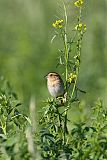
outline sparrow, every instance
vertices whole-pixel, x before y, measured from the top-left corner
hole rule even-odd
[[[49,72],[45,77],[47,80],[47,86],[48,90],[52,97],[56,98],[60,96],[63,96],[64,94],[64,83],[61,77],[58,73],[54,72]]]

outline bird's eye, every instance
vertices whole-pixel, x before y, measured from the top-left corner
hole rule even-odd
[[[49,75],[52,76],[52,74]]]

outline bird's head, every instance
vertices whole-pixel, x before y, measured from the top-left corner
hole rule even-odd
[[[58,73],[54,72],[50,72],[44,77],[49,81],[54,81],[58,79],[61,79],[60,75]]]

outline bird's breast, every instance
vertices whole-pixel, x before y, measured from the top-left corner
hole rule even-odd
[[[50,93],[53,97],[56,97],[62,95],[64,92],[64,88],[63,83],[62,85],[59,81],[55,80],[57,81],[50,81],[52,82],[48,81],[47,83],[48,89]]]

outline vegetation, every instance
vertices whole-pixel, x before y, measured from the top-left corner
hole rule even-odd
[[[37,102],[37,107],[39,104],[39,113],[35,103],[34,89],[35,83],[34,79],[35,69],[33,66],[35,62],[34,58],[39,59],[36,67],[41,64],[41,70],[46,65],[45,58],[45,49],[41,60],[38,54],[33,56],[29,55],[29,52],[37,52],[37,48],[34,46],[32,50],[30,39],[31,34],[28,36],[29,27],[25,18],[25,20],[26,30],[19,33],[23,35],[18,35],[18,31],[20,30],[20,26],[17,27],[16,37],[19,36],[17,43],[13,42],[14,38],[10,38],[10,41],[4,47],[4,53],[7,52],[10,60],[6,60],[1,52],[3,66],[1,68],[1,73],[5,74],[5,67],[11,65],[15,67],[12,73],[5,76],[11,81],[13,77],[13,84],[16,84],[16,89],[20,96],[18,99],[17,93],[14,92],[9,82],[2,76],[0,79],[0,160],[21,160],[19,159],[27,160],[31,159],[44,160],[84,160],[107,160],[107,110],[104,106],[102,100],[100,99],[94,104],[89,102],[94,98],[90,97],[87,104],[86,98],[88,93],[84,89],[85,85],[82,85],[81,76],[81,70],[80,68],[84,60],[84,56],[82,54],[82,46],[85,47],[83,42],[84,36],[87,41],[86,35],[87,27],[84,18],[85,2],[82,0],[76,0],[72,2],[66,2],[60,3],[60,16],[54,21],[52,25],[55,31],[54,35],[51,42],[54,47],[50,53],[54,53],[57,47],[59,52],[57,52],[57,64],[55,64],[54,54],[49,56],[52,64],[49,64],[46,70],[49,72],[50,68],[55,68],[62,73],[62,77],[64,81],[66,91],[63,97],[58,97],[57,99],[49,98],[41,104]],[[34,16],[32,7],[32,12],[28,9],[31,22],[32,34],[35,29],[33,27]],[[14,3],[19,3],[19,6],[24,5],[24,9],[30,5],[30,3],[20,2],[15,1]],[[40,74],[44,72],[39,70],[36,74],[36,78],[38,78],[37,85],[41,83],[41,80],[38,84]],[[27,107],[30,95],[31,93],[31,98],[29,106],[29,115],[27,112],[26,105]],[[11,54],[9,54],[8,46],[12,42],[14,47],[11,48]],[[17,83],[18,72],[23,77],[20,79],[21,83]],[[21,51],[22,53],[22,62],[17,54]],[[71,7],[73,11],[72,18],[72,26],[70,21],[71,15]],[[42,92],[45,96],[45,91],[39,88],[38,93]],[[14,60],[13,52],[16,51],[17,58]],[[7,32],[10,36],[14,29],[13,29]],[[47,39],[46,47],[50,48],[49,43]],[[14,6],[12,2],[7,8]],[[34,40],[32,35],[32,42],[40,42]],[[5,6],[5,0],[1,4]],[[20,12],[24,13],[22,7]],[[19,20],[23,21],[22,16]],[[19,100],[20,98],[23,103],[22,104]],[[36,3],[32,0],[32,4]],[[2,31],[6,31],[3,27]],[[29,58],[29,62],[25,60]],[[95,87],[92,83],[91,87]],[[24,89],[26,85],[28,89]],[[23,38],[20,42],[20,37]],[[7,22],[11,23],[11,20]],[[94,79],[92,75],[93,83]],[[24,69],[22,73],[22,68]],[[30,94],[30,89],[32,90]],[[16,16],[17,12],[15,12]],[[38,100],[39,102],[40,96]]]

